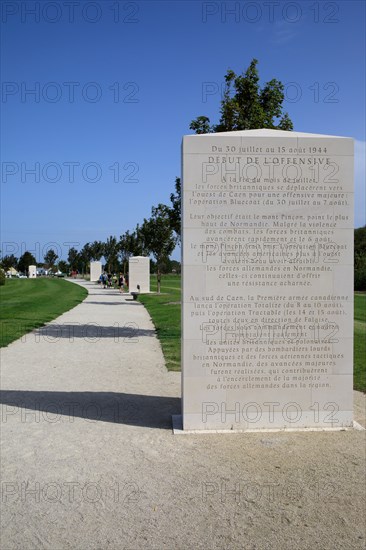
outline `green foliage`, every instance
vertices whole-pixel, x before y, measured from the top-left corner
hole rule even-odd
[[[36,261],[35,257],[29,252],[27,250],[19,259],[17,268],[20,272],[25,273],[28,271],[30,265],[36,265]]]
[[[228,70],[225,76],[225,89],[220,111],[221,115],[219,123],[212,126],[208,117],[200,116],[191,122],[190,127],[197,134],[215,132],[246,130],[262,128],[289,130],[293,130],[293,124],[288,114],[283,112],[284,86],[278,79],[272,79],[261,88],[259,84],[259,76],[257,68],[257,60],[253,59],[245,73],[238,75],[233,70]]]
[[[355,254],[361,254],[365,256],[366,256],[366,225],[355,230],[354,235],[354,244]]]
[[[204,116],[199,116],[194,120],[192,121],[190,125],[190,129],[194,130],[196,134],[203,134],[210,133],[212,130],[210,124],[210,120],[208,117]]]
[[[78,260],[79,254],[76,248],[72,247],[69,249],[68,256],[68,262],[71,270],[73,270],[77,269],[78,264]]]
[[[1,265],[5,272],[9,270],[11,267],[16,268],[18,263],[18,259],[12,254],[11,255],[7,255],[3,257],[1,261]]]
[[[355,269],[354,274],[354,290],[357,291],[366,291],[366,259],[364,258],[361,260],[359,260],[357,269],[356,267]]]
[[[173,234],[170,222],[169,208],[163,204],[159,204],[157,207],[153,207],[150,219],[145,219],[140,229],[140,234],[146,251],[154,255],[159,270],[160,268],[160,264],[166,260],[174,250],[176,244],[176,240]]]
[[[139,229],[139,237],[144,249],[148,254],[152,254],[155,258],[157,266],[157,272],[158,292],[160,292],[160,273],[166,271],[169,258],[175,247],[177,240],[173,233],[170,218],[170,209],[166,205],[160,204],[156,207],[152,207],[151,216],[148,220],[145,218],[142,225]]]
[[[104,255],[106,262],[106,268],[108,272],[114,273],[119,271],[119,267],[118,258],[119,248],[117,240],[115,236],[110,236],[104,244]]]
[[[102,241],[95,241],[92,243],[86,243],[80,253],[86,262],[95,261],[99,261],[102,257],[104,255],[105,245]]]
[[[68,263],[62,260],[60,262],[59,260],[58,267],[59,271],[61,271],[63,273],[67,273],[69,269]]]
[[[6,279],[4,270],[1,267],[0,270],[0,286],[4,286],[5,284]]]
[[[44,257],[44,260],[47,266],[52,267],[53,267],[58,257],[58,256],[53,249],[50,249],[46,254]]]
[[[179,261],[173,260],[169,263],[171,263],[171,272],[174,271],[176,272],[174,273],[180,274],[181,272],[181,263]]]
[[[355,230],[354,237],[354,287],[356,291],[366,291],[366,226],[364,226]]]
[[[132,256],[136,256],[141,255],[141,245],[138,234],[139,227],[137,224],[136,230],[132,232],[127,230],[124,234],[120,236],[120,239],[117,245],[118,252],[118,256],[121,262],[123,272],[125,275],[128,271],[128,259]]]
[[[169,213],[170,225],[176,236],[177,242],[180,243],[181,239],[181,179],[178,177],[176,177],[175,184],[175,194],[171,192],[170,199],[172,205],[169,209]]]

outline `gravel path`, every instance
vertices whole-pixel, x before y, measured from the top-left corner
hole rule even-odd
[[[166,372],[160,346],[145,307],[113,290],[104,290],[91,283],[79,282],[89,290],[85,301],[41,330],[33,332],[2,350],[2,461],[2,550],[179,549],[311,550],[364,549],[366,545],[365,520],[365,431],[298,433],[172,435],[171,415],[180,413],[180,374]],[[355,392],[355,419],[365,427],[365,395]]]

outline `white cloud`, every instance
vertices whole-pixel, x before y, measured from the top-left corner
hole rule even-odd
[[[298,34],[298,25],[284,21],[285,20],[278,20],[280,21],[275,21],[273,29],[273,34],[272,41],[277,44],[284,44],[290,41],[295,38]]]

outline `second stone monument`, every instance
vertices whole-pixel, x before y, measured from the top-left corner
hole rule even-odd
[[[92,261],[94,262],[90,262],[90,280],[91,282],[95,282],[98,281],[102,272],[102,265],[100,261]]]
[[[129,292],[135,292],[146,293],[150,292],[150,260],[148,257],[138,256],[133,257],[129,258]]]

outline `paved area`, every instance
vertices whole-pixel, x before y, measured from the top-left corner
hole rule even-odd
[[[166,372],[161,350],[148,314],[142,305],[113,290],[104,290],[91,283],[77,282],[88,288],[89,294],[85,301],[44,328],[28,335],[2,350],[2,415],[1,419],[2,515],[1,550],[179,549],[257,549],[365,549],[365,432],[357,431],[318,433],[285,433],[173,436],[171,428],[171,415],[180,413],[180,374]],[[365,427],[365,395],[355,392],[355,418]]]

